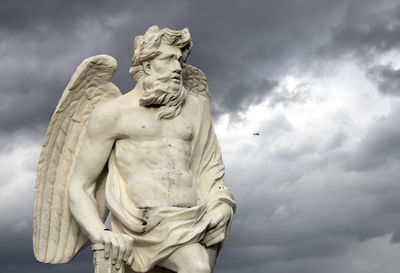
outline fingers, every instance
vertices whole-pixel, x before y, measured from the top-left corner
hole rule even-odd
[[[215,227],[224,219],[224,215],[222,213],[218,212],[214,213],[211,217],[211,219],[209,227],[211,229]]]
[[[123,259],[124,262],[127,263],[131,255],[133,247],[133,239],[128,236],[127,237],[125,234],[124,239],[126,245],[126,249]]]
[[[115,233],[110,231],[108,231],[102,235],[102,244],[104,244],[104,255],[106,259],[111,259],[111,264],[118,270],[122,267],[123,262],[129,265],[133,263],[134,258],[133,253],[133,245],[134,239],[124,234]]]
[[[214,227],[210,228],[209,228],[203,241],[208,247],[209,245],[209,243],[215,241],[215,240],[219,241],[221,241],[216,239],[220,237],[223,238],[225,233],[226,225],[227,224],[225,219],[223,217]]]
[[[122,237],[123,236],[117,236],[117,240],[119,248],[118,249],[118,253],[115,265],[116,269],[119,269],[121,266],[123,257],[124,257],[126,250],[126,246],[124,241]]]
[[[127,265],[131,265],[133,263],[134,259],[134,254],[132,251],[126,263]]]
[[[107,260],[110,256],[111,241],[107,241],[104,243],[105,247],[105,257]]]
[[[131,265],[133,263],[134,259],[133,245],[134,241],[132,237],[131,239],[129,236],[129,244],[128,248],[129,254],[126,255],[128,256],[126,264],[129,265]]]
[[[207,234],[211,234],[221,229],[221,228],[225,228],[225,226],[222,220],[221,222],[220,222],[215,226],[212,228],[208,229]]]
[[[216,228],[208,231],[203,241],[203,243],[204,243],[209,246],[209,245],[213,245],[209,243],[213,241],[218,241],[218,242],[222,240],[224,240],[223,239],[225,235],[225,226],[221,226],[221,227]],[[220,240],[219,239],[217,240],[215,239],[219,238],[219,237],[223,238]]]
[[[111,239],[112,249],[111,253],[112,257],[112,264],[115,265],[116,263],[116,262],[118,255],[119,249],[118,240],[114,237]]]

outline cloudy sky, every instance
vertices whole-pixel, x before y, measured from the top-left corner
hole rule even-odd
[[[35,262],[31,243],[33,194],[36,167],[42,141],[52,113],[75,68],[84,58],[101,53],[110,54],[118,60],[119,68],[113,80],[124,93],[135,87],[128,74],[134,36],[143,34],[151,24],[176,29],[189,27],[195,45],[187,62],[202,69],[208,77],[212,100],[212,111],[226,166],[226,179],[235,196],[238,206],[229,241],[219,258],[215,272],[320,273],[395,273],[400,265],[400,3],[395,0],[330,0],[164,1],[66,1],[44,0],[36,1],[2,0],[0,7],[0,246],[0,272],[92,272],[91,253],[85,250],[69,265],[44,265]]]

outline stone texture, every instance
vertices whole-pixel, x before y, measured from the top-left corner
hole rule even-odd
[[[143,35],[135,38],[133,59],[130,74],[137,83],[133,90],[124,95],[110,81],[117,66],[115,59],[106,55],[99,55],[84,60],[73,75],[59,102],[46,134],[39,162],[35,191],[33,243],[37,261],[48,263],[66,263],[91,242],[95,250],[95,271],[101,273],[104,269],[100,264],[108,264],[116,272],[160,272],[170,270],[177,272],[212,272],[215,264],[216,255],[226,241],[235,209],[235,201],[224,181],[224,167],[218,142],[212,124],[209,102],[209,92],[205,75],[198,69],[185,63],[192,46],[189,30],[176,31],[153,26]],[[106,228],[104,221],[110,211],[112,216],[112,231]]]

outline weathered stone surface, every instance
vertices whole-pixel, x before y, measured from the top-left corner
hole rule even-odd
[[[38,261],[48,263],[67,263],[90,242],[94,244],[96,272],[103,272],[107,263],[116,272],[160,272],[165,269],[180,272],[212,272],[217,254],[227,238],[235,208],[233,197],[224,181],[224,167],[218,142],[213,129],[209,104],[209,94],[206,77],[200,70],[184,63],[193,46],[188,29],[177,31],[153,26],[143,35],[135,38],[133,59],[130,74],[137,83],[133,90],[124,95],[110,81],[117,66],[115,59],[106,55],[99,55],[86,59],[77,69],[63,94],[50,123],[44,142],[39,162],[35,193],[33,238],[35,255]],[[110,210],[112,217],[112,232],[103,223]]]

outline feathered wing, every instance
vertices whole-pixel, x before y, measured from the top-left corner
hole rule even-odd
[[[196,67],[191,65],[185,65],[181,72],[184,87],[190,92],[195,93],[207,99],[209,99],[210,96],[206,77],[202,71]]]
[[[63,93],[50,122],[44,141],[38,164],[38,168],[35,188],[33,226],[33,246],[36,259],[40,262],[49,263],[67,263],[83,248],[89,244],[87,237],[83,234],[70,212],[68,202],[68,184],[73,172],[80,147],[86,134],[86,128],[89,117],[94,108],[99,105],[122,95],[119,89],[110,81],[117,67],[117,62],[113,57],[106,55],[97,55],[84,60],[78,67]],[[104,194],[104,179],[107,173],[106,168],[99,178],[96,195],[99,213],[104,221],[107,217],[108,211],[105,205]]]

